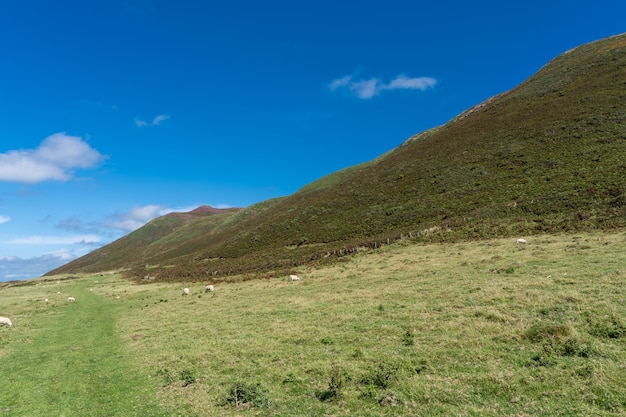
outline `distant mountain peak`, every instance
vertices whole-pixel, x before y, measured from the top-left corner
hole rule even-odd
[[[205,216],[238,211],[242,209],[234,207],[221,209],[219,208],[215,208],[209,205],[202,205],[192,210],[187,212],[172,212],[166,215],[170,217],[176,217],[185,218],[193,216]]]

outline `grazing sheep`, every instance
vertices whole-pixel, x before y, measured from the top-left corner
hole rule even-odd
[[[68,302],[76,302],[76,299],[74,297],[70,296],[67,299]]]
[[[213,292],[214,290],[214,286],[212,285],[207,285],[205,288],[205,292]]]
[[[47,297],[44,301],[46,302],[44,303],[48,303],[49,301],[49,300]]]
[[[294,275],[290,275],[290,281],[298,281],[301,279],[298,276]]]
[[[183,295],[189,295],[190,293],[190,292],[189,288],[184,288],[183,291]]]
[[[518,240],[517,238],[516,243],[521,244],[525,244],[528,242],[525,239],[521,238],[519,239]]]
[[[4,325],[10,327],[12,327],[13,326],[11,321],[10,319],[6,317],[0,316],[0,325]]]

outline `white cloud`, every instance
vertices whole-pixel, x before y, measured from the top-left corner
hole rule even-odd
[[[154,126],[158,126],[159,125],[163,122],[171,118],[169,117],[171,116],[164,114],[160,114],[162,115],[158,115],[150,122],[137,118],[134,119],[136,127]]]
[[[99,243],[101,240],[100,236],[94,235],[84,235],[62,236],[49,236],[33,235],[23,237],[15,238],[7,242],[8,244],[41,245],[56,245],[79,244],[90,244]]]
[[[152,122],[152,125],[158,125],[162,123],[164,121],[170,119],[170,116],[168,115],[159,115],[155,117]]]
[[[150,205],[134,207],[127,212],[120,212],[116,213],[104,222],[104,226],[113,229],[120,230],[124,232],[131,232],[136,230],[155,218],[160,217],[173,212],[188,212],[198,208],[199,204],[194,206],[171,208],[161,205]],[[220,204],[212,207],[223,208],[229,208],[233,205]]]
[[[22,258],[14,256],[0,256],[0,282],[12,280],[18,280],[36,278],[76,258],[77,257],[68,250],[64,249],[38,256],[30,258]]]
[[[417,89],[423,91],[427,89],[435,86],[437,82],[435,79],[428,77],[424,77],[408,78],[404,75],[399,75],[393,80],[388,84],[381,88],[390,90],[399,89]]]
[[[69,136],[64,133],[57,133],[46,138],[37,149],[15,150],[0,154],[0,181],[7,181],[25,183],[36,183],[49,180],[66,181],[73,178],[73,170],[77,168],[85,169],[94,167],[107,158],[96,150],[92,148],[79,137]]]
[[[146,121],[135,118],[135,125],[138,127],[143,127],[148,125],[148,123]]]
[[[5,223],[11,220],[10,219],[10,218],[6,216],[0,215],[0,224]]]
[[[349,75],[332,81],[329,85],[330,90],[333,91],[333,92],[339,88],[348,86],[349,85],[352,78],[352,77],[353,76]]]
[[[162,216],[175,210],[173,210],[161,205],[148,205],[141,207],[135,207],[125,213],[117,213],[112,216],[112,218],[105,222],[105,226],[110,228],[117,229],[127,232],[131,232],[139,228],[149,221],[157,217]]]
[[[64,249],[59,249],[61,250],[54,251],[44,255],[42,255],[51,258],[55,258],[61,261],[66,262],[75,259],[76,257],[70,250]]]
[[[424,91],[435,86],[437,82],[436,79],[429,77],[419,77],[409,78],[402,74],[397,76],[388,83],[383,83],[380,79],[375,77],[368,79],[361,79],[355,80],[353,75],[346,76],[333,80],[328,86],[332,92],[345,88],[353,95],[361,99],[369,99],[380,94],[383,90],[389,90],[408,89]]]
[[[359,98],[364,99],[368,99],[378,94],[380,90],[380,82],[377,78],[373,78],[369,80],[355,81],[350,83],[349,88],[351,92]]]

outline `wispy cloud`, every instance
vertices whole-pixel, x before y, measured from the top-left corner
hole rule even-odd
[[[164,121],[170,119],[170,116],[168,115],[159,115],[155,117],[152,122],[152,125],[159,125]]]
[[[87,245],[96,244],[101,242],[101,237],[96,235],[83,235],[61,236],[49,236],[33,235],[23,237],[15,238],[7,242],[8,244],[19,245],[63,245],[80,244]]]
[[[11,220],[10,217],[2,215],[0,215],[0,224],[5,223]]]
[[[155,218],[174,211],[171,209],[161,205],[149,205],[145,206],[132,208],[130,211],[121,213],[116,213],[103,224],[109,228],[121,230],[125,232],[130,232],[139,228],[149,221]]]
[[[103,224],[106,227],[111,229],[120,230],[124,232],[131,232],[141,227],[151,220],[164,215],[174,212],[187,212],[196,209],[199,205],[184,207],[172,208],[161,205],[150,205],[133,207],[133,208],[126,212],[118,212],[108,218]],[[233,207],[230,205],[218,205],[224,208]]]
[[[26,183],[35,183],[52,180],[61,181],[66,181],[74,178],[74,169],[86,169],[95,167],[107,158],[88,145],[81,137],[69,136],[64,133],[58,133],[45,138],[37,149],[15,150],[0,154],[0,181]]]
[[[74,233],[89,234],[101,234],[101,225],[94,221],[87,222],[77,217],[69,217],[71,218],[64,219],[57,222],[54,226],[57,229],[70,231]]]
[[[389,90],[417,90],[424,91],[435,86],[438,83],[436,79],[429,77],[416,77],[410,78],[405,75],[400,74],[387,83],[378,78],[374,77],[367,79],[356,79],[354,75],[345,76],[334,80],[328,84],[328,88],[333,92],[342,90],[346,90],[352,95],[360,99],[370,99],[375,96],[379,95],[382,91]]]
[[[161,124],[165,121],[171,118],[170,116],[165,114],[161,114],[153,118],[152,121],[147,121],[139,118],[135,118],[134,121],[136,126],[138,127],[153,126],[157,126]]]
[[[39,277],[44,273],[52,270],[78,257],[68,250],[59,250],[29,259],[12,256],[0,256],[0,282],[12,280],[19,280]]]

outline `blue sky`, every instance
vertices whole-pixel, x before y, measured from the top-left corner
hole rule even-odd
[[[172,211],[187,211],[205,203],[217,207],[243,207],[271,198],[288,195],[326,174],[372,159],[404,142],[409,136],[445,122],[460,112],[524,81],[556,55],[582,44],[626,31],[625,1],[473,1],[307,1],[22,0],[0,2],[0,247],[0,281],[36,277],[132,231],[154,217]]]

